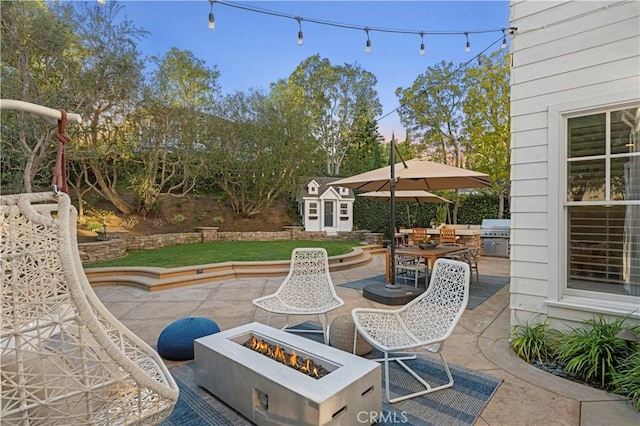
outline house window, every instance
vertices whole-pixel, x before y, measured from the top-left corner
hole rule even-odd
[[[614,294],[640,296],[640,107],[623,109],[614,109],[594,114],[571,117],[567,119],[567,142],[566,175],[567,190],[565,202],[568,246],[567,251],[567,289],[583,290]]]
[[[317,203],[315,202],[310,202],[309,205],[309,213],[310,219],[317,219],[318,214],[317,207]]]
[[[348,195],[348,188],[344,187],[339,187],[339,194],[342,195]]]
[[[308,188],[309,194],[313,195],[317,195],[318,193],[318,187],[314,185],[309,185]]]
[[[348,207],[347,203],[340,203],[340,215],[343,216],[347,216],[348,214]]]

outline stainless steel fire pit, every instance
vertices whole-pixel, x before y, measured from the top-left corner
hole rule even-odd
[[[195,340],[195,374],[197,383],[235,409],[257,425],[336,425],[340,424],[357,425],[376,417],[368,413],[381,413],[381,369],[378,363],[296,335],[255,322]],[[298,356],[307,357],[329,370],[328,374],[320,378],[312,377],[242,345],[252,337],[263,339],[288,351],[295,351]]]

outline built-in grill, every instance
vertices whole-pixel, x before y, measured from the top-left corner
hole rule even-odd
[[[486,256],[494,256],[509,257],[510,224],[510,219],[485,219],[482,221],[480,234],[483,244],[483,254]]]

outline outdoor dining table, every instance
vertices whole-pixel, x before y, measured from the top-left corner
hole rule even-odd
[[[437,258],[447,256],[445,255],[465,249],[467,247],[437,246],[430,248],[423,249],[413,246],[415,247],[399,247],[394,250],[396,255],[408,256],[423,257],[428,263],[429,270],[432,270],[434,264]],[[391,282],[390,277],[390,261],[391,259],[390,250],[386,250],[385,257],[385,274],[386,282]]]

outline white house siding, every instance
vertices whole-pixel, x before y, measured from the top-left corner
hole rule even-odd
[[[564,240],[558,236],[562,207],[559,203],[558,158],[554,157],[559,141],[553,133],[558,107],[575,101],[583,107],[592,99],[601,99],[590,106],[596,107],[640,98],[640,1],[610,2],[580,1],[510,1],[510,25],[518,28],[511,40],[512,65],[511,78],[511,224],[511,324],[516,325],[529,320],[542,321],[546,316],[551,324],[557,325],[565,320],[581,320],[594,312],[615,313],[616,306],[589,306],[578,303],[559,303],[561,289],[558,257],[562,256]]]

